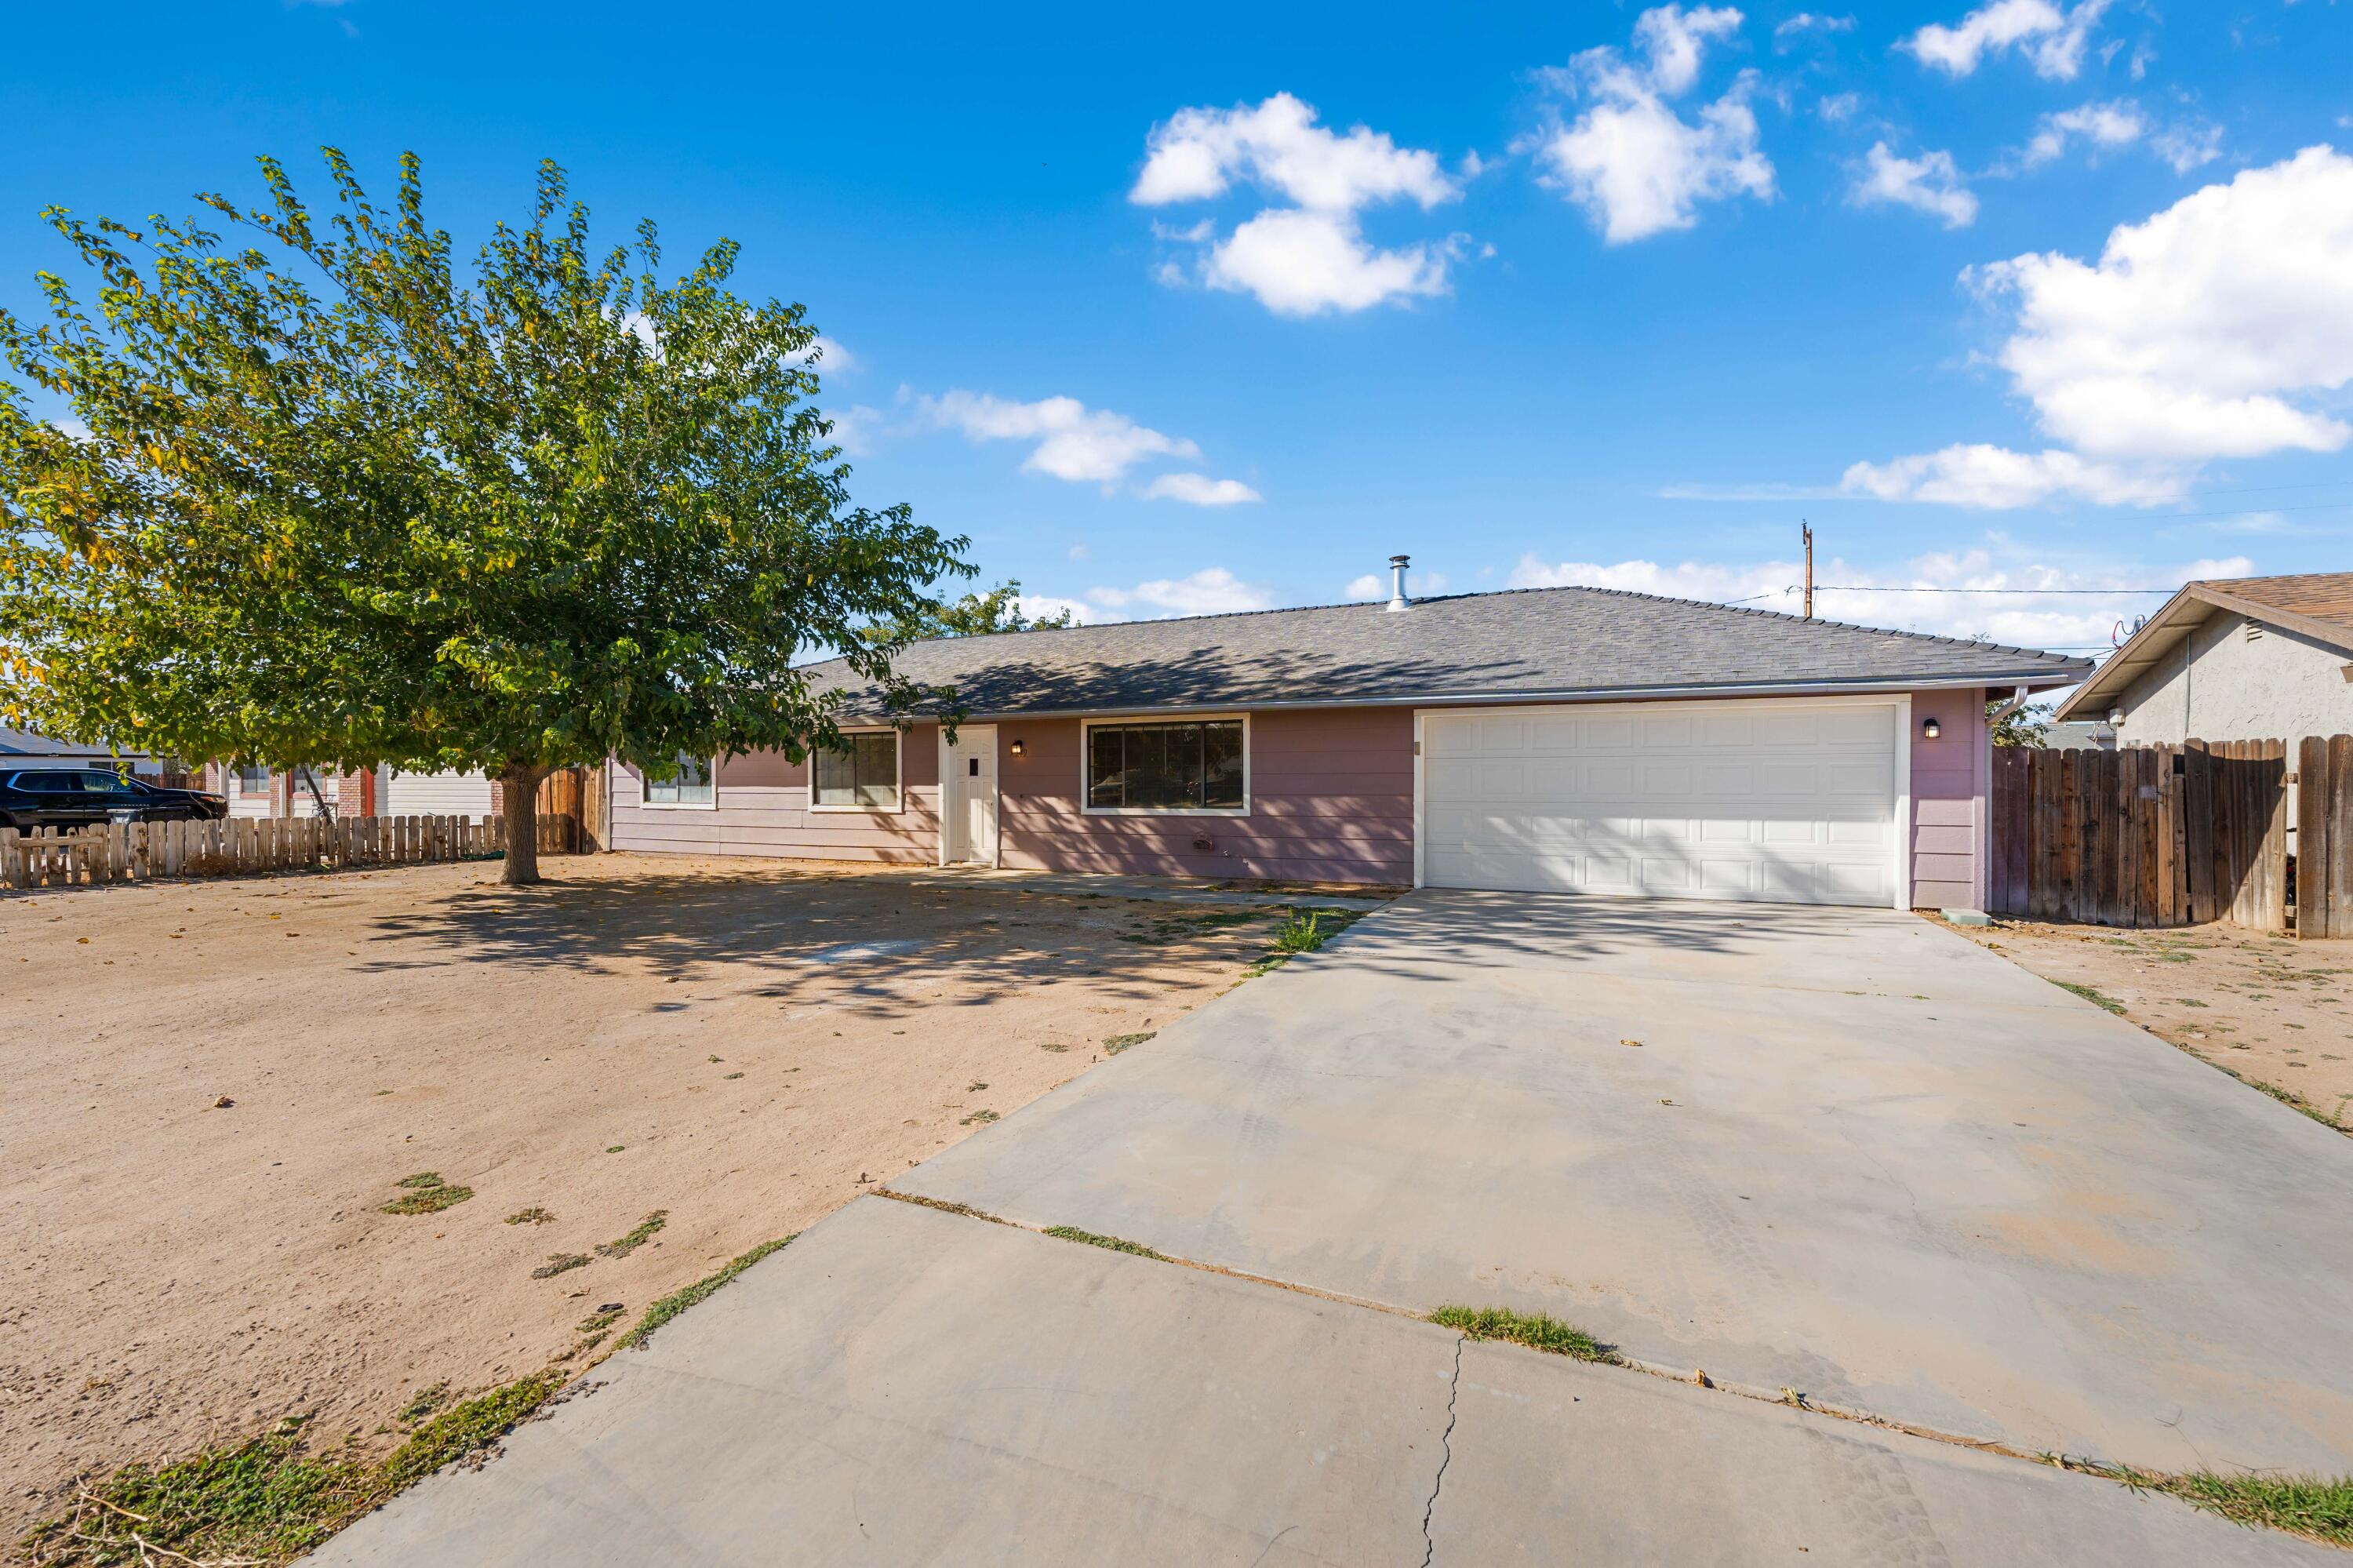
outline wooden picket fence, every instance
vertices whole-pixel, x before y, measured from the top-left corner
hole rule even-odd
[[[2300,743],[2296,768],[2297,805],[2297,842],[2295,863],[2296,927],[2298,937],[2353,938],[2353,736],[2339,735],[2331,737],[2306,736]]]
[[[2308,938],[2353,938],[2353,736],[2304,738],[2292,768],[2284,741],[2265,740],[2124,748],[2112,752],[1997,747],[1992,755],[1988,909],[1994,914],[2123,927],[2176,927],[2218,921]],[[2294,787],[2294,836],[2290,836],[2290,787]]]
[[[214,821],[111,823],[69,832],[0,830],[0,888],[32,889],[187,877],[243,876],[289,871],[422,863],[503,854],[507,844],[503,819],[452,816],[405,816],[364,818],[234,818]],[[537,838],[542,853],[567,853],[579,843],[577,821],[561,814],[540,817]]]

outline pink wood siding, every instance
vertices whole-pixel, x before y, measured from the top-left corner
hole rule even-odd
[[[998,722],[1002,864],[1011,868],[1404,885],[1413,876],[1412,709],[1401,706],[1260,712],[1250,719],[1250,810],[1245,817],[1087,815],[1081,808],[1081,722],[1075,718]],[[937,726],[917,726],[902,741],[906,809],[894,814],[809,811],[807,769],[773,753],[732,759],[721,766],[715,810],[646,808],[637,775],[617,767],[612,803],[616,849],[934,863],[938,853]],[[1911,737],[1913,905],[1927,907],[1984,907],[1982,864],[1988,770],[1982,691],[1971,689],[1914,693]],[[1938,739],[1923,738],[1919,725],[1933,715],[1941,725]]]
[[[1082,810],[1081,722],[1073,719],[999,723],[1002,862],[1005,866],[1073,871],[1404,885],[1411,881],[1413,819],[1412,715],[1407,708],[1336,708],[1255,713],[1249,723],[1250,810],[1246,817],[1088,815]],[[1016,738],[1025,744],[1022,757],[1008,753]]]
[[[1985,908],[1980,848],[1984,836],[1989,770],[1983,690],[1920,691],[1913,695],[1911,749],[1913,885],[1911,901],[1915,908]],[[1942,734],[1933,741],[1921,735],[1922,723],[1932,716],[1939,721]]]
[[[758,753],[723,761],[717,773],[714,807],[647,807],[641,779],[635,770],[617,764],[613,768],[612,848],[621,850],[936,864],[938,851],[938,726],[919,724],[902,737],[902,808],[900,811],[849,812],[810,810],[807,764],[793,764],[777,753]]]

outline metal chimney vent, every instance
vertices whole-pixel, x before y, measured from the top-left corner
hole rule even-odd
[[[1400,554],[1390,557],[1389,562],[1392,572],[1392,594],[1385,609],[1391,613],[1410,609],[1412,602],[1406,591],[1407,569],[1409,564],[1409,556]]]

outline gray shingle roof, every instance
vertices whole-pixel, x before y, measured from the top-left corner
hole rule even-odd
[[[1589,588],[1562,588],[1430,598],[1398,614],[1367,603],[1082,626],[1064,630],[931,640],[907,647],[894,662],[904,675],[931,686],[952,686],[971,715],[1421,701],[1520,700],[1586,694],[1700,694],[1720,688],[1834,689],[1962,682],[1993,686],[2071,684],[2092,668],[2088,659],[1795,617],[1784,613]],[[849,713],[872,714],[872,692],[838,660],[809,667],[820,689],[844,688]]]

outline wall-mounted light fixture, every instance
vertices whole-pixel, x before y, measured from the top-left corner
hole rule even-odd
[[[1941,725],[1939,719],[1932,715],[1924,719],[1921,727],[1921,733],[1925,738],[1934,740],[1941,735]]]
[[[1025,747],[1023,740],[1017,738],[1011,741],[1008,748],[1011,756],[1019,757],[1024,754]]]

